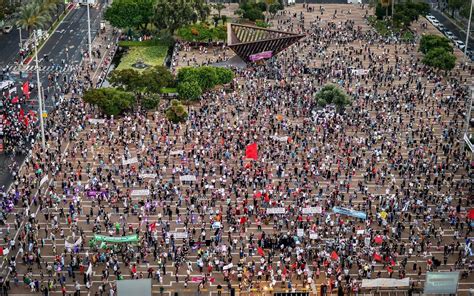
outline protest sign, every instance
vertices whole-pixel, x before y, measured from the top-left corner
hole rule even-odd
[[[286,209],[282,207],[277,207],[279,208],[267,208],[266,213],[269,214],[284,214],[286,213]]]

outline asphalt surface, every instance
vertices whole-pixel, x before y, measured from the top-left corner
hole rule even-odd
[[[40,78],[42,85],[48,86],[48,75],[57,71],[61,76],[70,74],[74,66],[79,64],[82,58],[82,53],[88,50],[88,45],[87,6],[79,6],[71,11],[41,49],[38,55],[40,70]],[[0,35],[0,68],[8,67],[10,71],[10,77],[20,85],[26,80],[19,75],[20,68],[15,65],[15,60],[19,57],[18,53],[19,47],[19,34],[18,30],[13,30],[8,34]],[[12,175],[7,166],[11,163],[10,155],[0,154],[0,185],[9,186],[12,180]],[[91,38],[93,39],[99,30],[100,24],[102,6],[90,9],[91,27]],[[29,65],[25,67],[27,75],[32,83],[36,84],[35,67],[34,59]],[[47,96],[45,103],[45,107],[47,111],[51,110],[54,106],[51,94],[55,91],[51,87],[49,92],[45,89]],[[35,110],[39,107],[35,89],[31,93],[30,105],[28,107]],[[23,161],[24,156],[19,156],[14,159],[18,164]],[[44,60],[44,55],[48,55],[48,61]],[[66,61],[63,65],[62,60]]]

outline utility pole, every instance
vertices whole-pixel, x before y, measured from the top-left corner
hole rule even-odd
[[[91,39],[91,33],[90,16],[90,10],[89,6],[90,6],[89,0],[87,0],[87,8],[88,26],[88,47],[89,59],[92,64],[92,56]]]
[[[469,19],[466,33],[466,37],[464,53],[466,60],[467,58],[467,52],[469,39],[470,33],[470,28],[472,17],[473,8],[474,4],[474,0],[471,0],[471,4],[470,11]]]
[[[18,27],[19,33],[19,44],[20,50],[21,50],[23,46],[22,41],[22,34],[21,27]]]
[[[42,98],[41,85],[39,73],[38,55],[37,40],[37,33],[35,29],[34,33],[34,37],[35,57],[36,68],[37,84],[37,89],[39,105],[39,114],[41,133],[41,140],[43,149],[46,147],[45,144],[44,126],[43,115],[43,103]]]

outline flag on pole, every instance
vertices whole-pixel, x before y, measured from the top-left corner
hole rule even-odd
[[[252,143],[246,147],[246,153],[245,151],[246,158],[248,158],[256,160],[258,159],[258,150],[257,143]]]
[[[28,100],[30,96],[29,87],[29,82],[27,81],[25,81],[22,87],[23,94],[25,95]]]

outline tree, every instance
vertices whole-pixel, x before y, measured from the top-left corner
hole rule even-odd
[[[83,96],[83,100],[88,103],[95,105],[104,113],[108,115],[112,115],[116,116],[131,108],[135,100],[133,94],[120,90],[113,88],[101,88],[97,89],[90,89],[85,92]]]
[[[42,6],[40,1],[36,1],[30,3],[26,5],[20,6],[19,10],[17,13],[16,25],[28,31],[29,36],[33,30],[44,29],[47,23],[50,21],[51,17],[49,11],[44,9],[44,6]]]
[[[282,4],[280,3],[275,3],[270,5],[268,10],[271,16],[271,18],[274,18],[276,14],[278,11],[283,9],[284,8]]]
[[[109,77],[109,81],[113,86],[121,88],[126,91],[136,92],[142,87],[142,83],[141,76],[140,72],[134,69],[125,69],[121,70],[114,70],[110,73]]]
[[[145,30],[147,26],[151,21],[153,16],[153,10],[154,0],[114,0],[110,6],[106,10],[104,15],[105,19],[111,23],[115,27],[124,29],[127,28],[133,28],[141,30]]]
[[[448,0],[448,8],[451,9],[451,15],[454,19],[454,12],[458,10],[468,1],[462,0]]]
[[[226,84],[231,82],[234,78],[234,73],[232,70],[225,68],[220,67],[216,67],[215,70],[216,70],[217,78],[217,84]]]
[[[423,63],[427,65],[441,70],[445,70],[448,71],[454,68],[455,66],[456,57],[452,53],[448,51],[444,48],[434,48],[427,52],[423,59],[422,60]]]
[[[221,18],[221,12],[225,7],[225,5],[219,2],[220,3],[216,3],[211,6],[218,12],[218,17]]]
[[[469,2],[465,2],[461,8],[460,7],[459,13],[461,16],[468,19],[470,14],[470,6],[471,6]]]
[[[339,112],[342,112],[346,106],[352,104],[347,94],[341,89],[337,86],[333,84],[327,84],[316,94],[315,98],[318,105],[322,107],[326,106],[328,104],[334,104]]]
[[[154,23],[157,29],[162,29],[167,30],[172,34],[179,28],[186,25],[197,22],[198,20],[205,21],[210,13],[210,7],[202,0],[176,0],[172,1],[168,0],[157,0],[154,6]]]
[[[170,72],[166,67],[162,66],[155,66],[155,67],[147,69],[142,73],[141,78],[144,87],[147,93],[159,93],[162,88],[165,87],[172,86],[174,82],[174,78]]]
[[[202,94],[202,90],[198,83],[196,81],[192,81],[190,82],[183,82],[179,83],[177,88],[179,95],[180,98],[184,100],[189,100],[194,101],[198,100],[201,96]]]
[[[428,34],[430,35],[424,35],[421,37],[419,51],[420,51],[425,54],[431,50],[435,48],[442,48],[452,53],[453,49],[450,42],[447,38],[440,36],[432,34]]]
[[[151,110],[156,108],[158,105],[160,100],[160,96],[157,94],[149,94],[151,95],[146,95],[142,98],[140,102],[143,107],[147,110]]]
[[[184,106],[178,100],[174,99],[171,101],[171,105],[167,108],[165,114],[168,120],[176,124],[178,123],[185,122],[188,117],[188,114]]]

